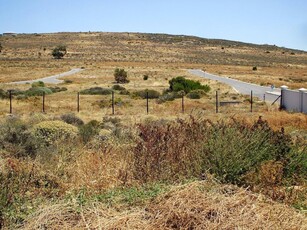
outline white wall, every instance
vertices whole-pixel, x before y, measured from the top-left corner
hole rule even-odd
[[[282,107],[288,111],[293,112],[300,112],[307,113],[307,92],[290,90],[286,89],[282,89]]]
[[[304,95],[302,96],[303,100],[302,102],[303,106],[302,112],[305,113],[307,113],[307,92],[302,94]]]
[[[282,107],[288,111],[299,112],[301,112],[301,106],[300,99],[300,94],[298,91],[288,90],[282,90]]]

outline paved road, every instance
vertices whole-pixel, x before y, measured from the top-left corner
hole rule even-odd
[[[60,74],[54,75],[47,77],[39,79],[32,80],[20,81],[7,83],[10,84],[22,84],[31,83],[39,81],[46,83],[58,84],[63,82],[63,80],[59,80],[58,78],[67,76],[75,74],[83,70],[84,69],[78,68],[77,69],[73,69],[67,72],[62,73]]]
[[[252,90],[254,96],[260,98],[258,99],[263,99],[265,94],[265,100],[268,101],[275,101],[278,97],[280,94],[280,89],[276,89],[272,90],[271,87],[266,87],[244,82],[237,80],[229,78],[217,76],[217,75],[210,74],[201,70],[194,69],[192,70],[188,70],[189,73],[202,77],[209,79],[218,81],[227,84],[231,86],[240,93],[244,95],[250,95]]]

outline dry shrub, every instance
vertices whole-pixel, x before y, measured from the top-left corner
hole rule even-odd
[[[68,173],[71,177],[69,182],[71,188],[79,189],[82,188],[86,188],[87,190],[98,191],[122,185],[127,183],[127,173],[126,169],[128,162],[125,162],[125,156],[113,148],[109,147],[106,150],[106,148],[95,151],[88,150],[82,153],[78,156],[73,164],[67,169]]]
[[[65,203],[61,203],[43,207],[28,219],[22,229],[39,229],[43,228],[52,229],[148,229],[303,229],[307,228],[307,218],[293,209],[285,205],[274,202],[261,195],[257,195],[235,186],[227,185],[220,185],[213,182],[205,181],[200,182],[194,182],[180,186],[176,186],[169,192],[158,197],[145,207],[141,207],[121,209],[117,207],[107,208],[104,204],[98,203],[94,203],[84,206],[80,206],[75,202]]]
[[[176,180],[183,176],[186,177],[201,175],[201,160],[199,152],[202,145],[202,140],[206,139],[206,132],[209,126],[209,121],[197,121],[191,117],[190,119],[184,120],[179,119],[175,121],[170,121],[160,120],[138,125],[139,133],[139,139],[136,144],[136,146],[133,150],[132,155],[134,162],[134,175],[136,179],[145,182],[159,180]]]
[[[269,162],[264,162],[260,167],[260,171],[259,175],[260,183],[264,185],[264,186],[280,184],[281,183],[283,178],[283,174],[284,166],[282,162],[276,161],[267,161]]]
[[[214,186],[205,182],[195,182],[169,193],[161,197],[159,201],[150,207],[150,212],[152,212],[154,218],[153,227],[161,229],[269,229],[301,229],[307,227],[307,219],[303,215],[298,213],[293,209],[281,204],[276,203],[270,200],[266,200],[263,196],[259,195],[253,194],[243,189],[228,185],[222,186]]]

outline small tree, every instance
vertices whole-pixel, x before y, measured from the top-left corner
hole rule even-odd
[[[123,69],[116,68],[114,73],[115,81],[118,83],[127,83],[130,81],[127,79],[128,75],[127,77],[127,72]]]
[[[62,45],[60,45],[53,49],[52,54],[52,56],[56,59],[60,59],[64,57],[66,55],[67,51],[66,46]]]
[[[0,54],[1,52],[3,47],[2,46],[0,42]]]

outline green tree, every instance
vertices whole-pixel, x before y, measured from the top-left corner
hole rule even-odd
[[[63,58],[66,54],[67,53],[67,49],[65,45],[61,45],[57,46],[57,47],[53,49],[52,54],[52,55],[55,59],[59,59]]]
[[[130,81],[126,78],[128,77],[127,72],[123,69],[116,68],[114,72],[115,81],[118,83],[127,83]]]
[[[2,46],[0,42],[0,54],[1,52],[3,47]]]
[[[201,90],[205,92],[209,92],[210,90],[210,86],[206,85],[202,85],[199,81],[190,80],[185,78],[181,76],[174,78],[169,81],[170,88],[170,91],[176,92],[183,91],[186,93],[188,93],[193,90]]]

